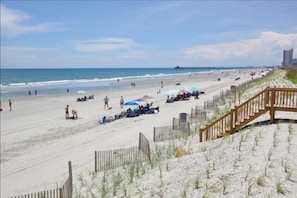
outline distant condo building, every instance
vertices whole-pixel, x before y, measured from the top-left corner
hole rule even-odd
[[[281,64],[285,67],[293,65],[293,48],[289,50],[284,50],[283,55],[283,64]]]

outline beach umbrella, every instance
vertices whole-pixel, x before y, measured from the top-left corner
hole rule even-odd
[[[191,92],[185,89],[181,89],[180,91],[179,89],[179,94],[190,94]]]
[[[189,89],[192,91],[198,91],[198,88],[194,86]]]
[[[178,94],[178,90],[174,89],[173,90],[169,90],[164,93],[164,94],[168,96],[172,96]]]
[[[78,94],[86,94],[88,92],[81,90],[77,91]]]
[[[139,104],[135,101],[126,101],[128,102],[124,103],[124,106],[138,106]]]

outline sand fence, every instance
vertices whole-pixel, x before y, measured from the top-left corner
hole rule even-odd
[[[253,83],[259,79],[254,79],[243,83],[237,86],[231,86],[230,89],[224,90],[226,91],[221,91],[219,95],[215,95],[212,99],[207,99],[209,100],[204,101],[204,109],[213,110],[215,110],[218,106],[227,104],[226,103],[226,101],[231,100],[233,96],[233,100],[234,104],[238,99],[238,103],[242,102],[241,101],[241,92],[242,92],[246,89]]]
[[[199,123],[201,121],[205,121],[207,117],[207,112],[204,110],[200,109],[196,105],[196,107],[191,109],[191,113],[189,114],[185,113],[181,113],[179,114],[179,118],[173,118],[172,121],[172,125],[168,126],[154,127],[153,136],[153,140],[154,142],[158,142],[173,139],[175,139],[191,134],[192,130],[191,129],[191,125]]]
[[[70,160],[68,163],[68,169],[69,175],[65,182],[64,183],[61,188],[57,188],[49,190],[45,190],[43,191],[25,194],[11,197],[8,198],[70,198],[72,197],[73,189],[73,182],[72,169],[72,165]]]
[[[95,151],[95,172],[98,172],[118,167],[122,166],[125,164],[136,162],[146,161],[150,159],[150,147],[148,139],[141,133],[139,133],[139,144],[140,145],[131,147],[118,149],[109,150],[101,151]]]

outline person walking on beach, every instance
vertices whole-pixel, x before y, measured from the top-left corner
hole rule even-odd
[[[12,102],[10,98],[9,100],[9,106],[11,112],[12,110]]]
[[[65,118],[68,119],[69,117],[69,105],[67,105],[65,109]]]
[[[123,96],[121,96],[120,101],[120,107],[123,108],[124,102]]]
[[[109,98],[106,96],[104,99],[104,109],[108,109],[107,110],[109,109],[108,101],[109,103]]]

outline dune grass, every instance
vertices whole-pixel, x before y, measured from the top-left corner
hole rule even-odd
[[[297,84],[297,68],[288,68],[284,69],[286,72],[286,78],[292,82],[292,83]]]

